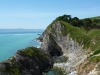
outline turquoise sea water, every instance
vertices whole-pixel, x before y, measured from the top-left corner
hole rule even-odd
[[[18,50],[31,46],[39,47],[41,45],[37,40],[36,42],[36,38],[40,37],[39,36],[38,34],[42,34],[44,30],[32,30],[18,29],[0,29],[0,61],[3,61],[9,58],[15,54]],[[57,73],[53,71],[49,71],[46,75],[59,75]]]
[[[43,34],[41,33],[45,30],[33,30],[19,29],[0,29],[0,61],[6,60],[7,59],[12,56],[19,50],[25,48],[29,46],[33,46],[38,47],[40,46],[40,44],[37,40],[36,42],[36,38],[40,37],[39,36],[38,34]]]
[[[49,73],[48,71],[46,75],[59,75],[57,72],[53,71],[49,71]]]

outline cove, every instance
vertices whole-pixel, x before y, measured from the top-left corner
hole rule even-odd
[[[60,75],[56,72],[54,71],[50,71],[45,74],[47,75]]]

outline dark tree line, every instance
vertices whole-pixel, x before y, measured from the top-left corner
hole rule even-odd
[[[77,17],[72,18],[71,15],[66,15],[66,14],[62,16],[60,16],[57,18],[55,19],[57,20],[64,21],[71,24],[72,25],[78,27],[83,27],[88,30],[95,29],[100,29],[100,19],[92,19],[90,18],[80,19]]]

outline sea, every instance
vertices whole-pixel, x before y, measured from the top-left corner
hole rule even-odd
[[[0,62],[6,60],[11,57],[14,56],[14,55],[17,51],[25,48],[30,46],[39,47],[41,46],[41,43],[39,41],[35,40],[43,33],[44,29],[0,29]],[[56,73],[58,72],[50,71],[47,73],[45,74],[48,75],[60,75]]]
[[[41,43],[36,40],[36,37],[37,39],[40,35],[41,34],[43,33],[44,29],[0,29],[0,61],[2,61],[6,60],[14,55],[17,51],[25,48],[31,46],[40,47]]]

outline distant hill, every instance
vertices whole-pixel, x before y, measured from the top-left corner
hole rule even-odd
[[[91,19],[100,19],[100,16],[95,16],[97,17],[91,17]]]

